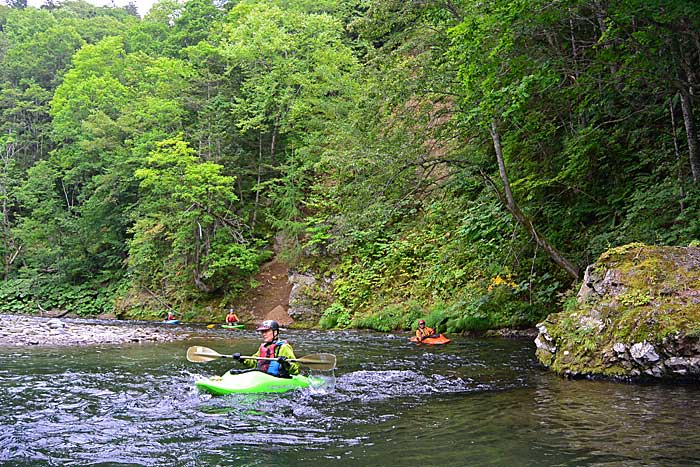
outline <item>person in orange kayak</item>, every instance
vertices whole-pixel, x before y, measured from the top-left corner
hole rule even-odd
[[[426,326],[425,320],[421,319],[418,322],[418,328],[416,331],[416,335],[418,342],[421,342],[423,339],[431,337],[437,337],[436,331],[431,328]]]
[[[288,377],[299,374],[299,364],[288,359],[296,359],[292,346],[285,340],[279,340],[279,325],[277,321],[273,320],[265,320],[257,329],[261,334],[263,341],[258,350],[253,356],[258,357],[263,357],[274,358],[277,360],[257,360],[241,358],[240,352],[233,354],[233,358],[249,368],[256,368],[256,369],[278,377]]]
[[[230,308],[227,315],[225,319],[226,324],[230,324],[229,325],[238,323],[240,321],[238,317],[234,311],[233,308]]]

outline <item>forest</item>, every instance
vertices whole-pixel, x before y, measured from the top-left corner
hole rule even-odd
[[[161,0],[141,19],[134,8],[96,7],[82,1],[48,1],[39,8],[28,7],[25,0],[10,0],[0,10],[0,172],[2,281],[0,285],[0,313],[30,313],[56,308],[91,317],[108,311],[130,319],[160,319],[166,303],[191,321],[234,302],[255,286],[255,273],[274,256],[294,269],[329,279],[333,289],[316,297],[323,328],[408,329],[419,316],[449,332],[530,326],[572,302],[586,267],[609,248],[635,242],[656,245],[699,245],[700,229],[700,3],[692,0],[493,0],[489,2],[461,0]]]

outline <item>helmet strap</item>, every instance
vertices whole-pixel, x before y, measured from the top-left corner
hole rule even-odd
[[[264,344],[271,344],[277,341],[278,340],[279,332],[274,330],[272,330],[272,336],[271,340],[267,341],[263,341]]]

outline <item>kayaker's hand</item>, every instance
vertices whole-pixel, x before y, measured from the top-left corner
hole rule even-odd
[[[241,361],[241,354],[239,353],[234,353],[232,357],[233,359],[237,361]]]
[[[283,356],[279,356],[277,360],[281,366],[285,367],[289,366],[289,362],[287,361],[287,357]]]

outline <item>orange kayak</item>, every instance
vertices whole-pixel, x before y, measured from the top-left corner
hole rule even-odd
[[[410,341],[419,344],[428,344],[433,345],[446,344],[452,341],[441,333],[439,336],[435,337],[424,338],[423,340],[419,342],[416,336],[410,338]]]

